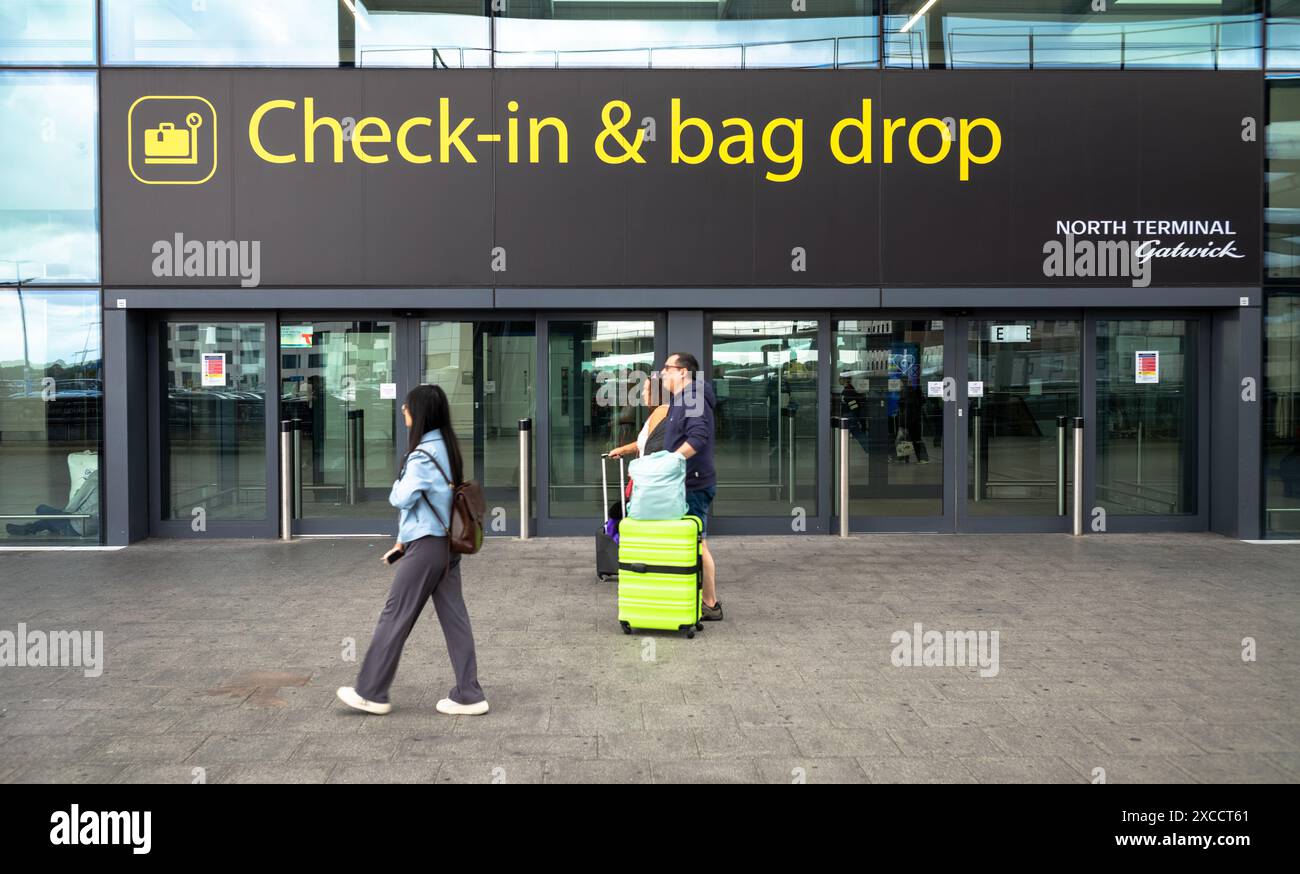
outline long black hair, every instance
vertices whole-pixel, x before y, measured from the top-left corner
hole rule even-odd
[[[445,391],[438,385],[423,384],[413,389],[407,395],[405,405],[411,416],[412,422],[409,432],[407,456],[417,448],[424,434],[435,429],[440,432],[451,462],[453,485],[460,485],[463,481],[463,463],[458,441],[452,425],[449,402]]]

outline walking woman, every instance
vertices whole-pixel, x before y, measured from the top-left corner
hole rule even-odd
[[[399,477],[393,486],[388,500],[399,510],[398,542],[381,559],[387,563],[397,562],[395,578],[354,686],[338,688],[337,697],[350,707],[377,715],[390,712],[389,693],[404,645],[426,602],[431,598],[445,637],[456,683],[447,697],[437,702],[436,710],[448,715],[479,715],[488,712],[488,704],[478,681],[475,647],[462,589],[459,555],[450,552],[446,524],[450,520],[453,484],[463,482],[462,455],[452,426],[446,393],[436,385],[420,385],[409,393],[402,408],[410,435],[409,446]]]

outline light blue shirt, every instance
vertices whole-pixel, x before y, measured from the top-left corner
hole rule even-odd
[[[421,453],[413,453],[408,459],[401,477],[394,482],[389,498],[390,504],[399,509],[398,542],[408,544],[424,536],[446,536],[446,529],[430,508],[430,502],[437,509],[443,520],[450,520],[453,488],[429,459]],[[448,452],[439,431],[435,429],[422,435],[419,448],[434,456],[448,476],[453,476]],[[429,499],[427,504],[421,492]]]

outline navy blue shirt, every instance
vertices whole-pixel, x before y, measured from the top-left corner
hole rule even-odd
[[[713,456],[716,396],[710,383],[695,379],[669,400],[669,409],[665,420],[664,449],[675,452],[688,441],[696,452],[686,460],[686,475],[685,488],[690,491],[716,485],[716,475]]]

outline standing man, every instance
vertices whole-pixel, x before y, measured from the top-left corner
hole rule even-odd
[[[702,379],[697,379],[699,364],[695,356],[689,353],[672,353],[661,369],[661,383],[670,396],[664,434],[664,448],[680,455],[686,460],[686,499],[689,513],[700,518],[705,539],[709,509],[716,493],[716,475],[713,460],[715,394],[712,385]],[[701,619],[708,621],[723,620],[722,606],[716,595],[715,567],[706,539],[702,547],[703,573]]]

